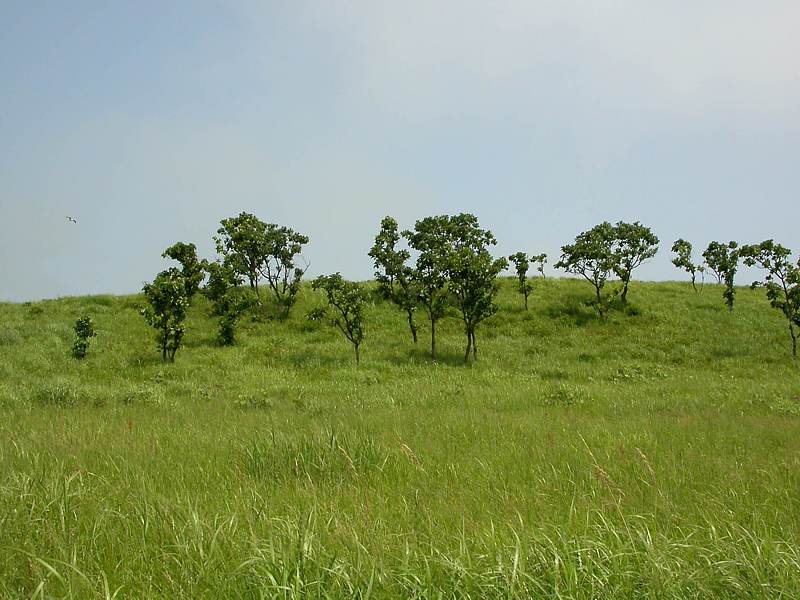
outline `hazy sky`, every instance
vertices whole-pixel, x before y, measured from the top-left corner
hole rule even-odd
[[[247,210],[267,221],[288,225],[312,237],[306,254],[314,274],[337,271],[359,280],[372,276],[367,254],[381,217],[392,213],[405,227],[430,214],[472,212],[499,238],[498,253],[520,250],[556,254],[575,234],[603,220],[642,220],[662,238],[661,253],[638,273],[640,278],[673,279],[682,277],[669,263],[669,245],[678,236],[694,241],[698,254],[710,239],[756,241],[769,237],[800,250],[800,4],[797,0],[553,1],[253,2],[4,2],[0,12],[0,300],[22,300],[73,294],[134,292],[165,265],[159,254],[174,241],[194,241],[205,256],[213,256],[211,237],[220,219]]]

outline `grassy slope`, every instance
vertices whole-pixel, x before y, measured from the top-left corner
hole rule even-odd
[[[462,366],[463,336],[455,318],[442,327],[440,364],[426,360],[426,327],[414,349],[401,313],[382,303],[370,308],[362,366],[356,369],[350,349],[336,331],[302,318],[317,300],[308,289],[286,324],[268,319],[244,322],[238,347],[218,348],[203,299],[191,311],[186,342],[174,365],[162,365],[138,308],[141,297],[70,298],[29,305],[0,305],[0,597],[128,597],[193,598],[329,597],[518,597],[619,598],[800,596],[800,371],[791,364],[785,324],[760,293],[741,288],[733,315],[724,309],[720,288],[709,286],[696,296],[685,283],[633,284],[630,295],[639,315],[615,314],[604,324],[580,303],[591,296],[585,282],[539,280],[527,314],[509,279],[503,282],[499,313],[479,329],[480,364]],[[70,358],[71,324],[83,313],[93,315],[100,333],[83,363]]]

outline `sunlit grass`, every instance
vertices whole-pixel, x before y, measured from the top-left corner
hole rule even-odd
[[[441,328],[439,364],[428,361],[425,328],[415,349],[401,313],[382,303],[369,308],[361,366],[356,367],[349,344],[332,329],[307,321],[303,315],[319,301],[308,288],[286,323],[265,314],[242,322],[238,347],[219,348],[202,298],[190,312],[186,341],[172,365],[162,364],[135,297],[72,298],[0,309],[0,597],[17,598],[729,598],[800,598],[800,370],[792,364],[786,325],[758,291],[740,289],[734,314],[728,314],[717,286],[694,295],[688,284],[633,284],[630,309],[601,322],[583,303],[591,292],[581,281],[537,281],[527,314],[509,280],[503,282],[500,312],[478,330],[479,363],[463,366],[464,337],[455,318]],[[73,322],[84,313],[94,318],[98,332],[83,362],[70,357]]]

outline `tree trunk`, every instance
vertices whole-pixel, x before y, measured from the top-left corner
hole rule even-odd
[[[414,344],[418,343],[417,342],[417,328],[414,322],[413,315],[413,311],[407,309],[408,318],[408,322],[412,336]]]
[[[793,324],[790,321],[789,328],[792,341],[792,356],[794,360],[797,360],[797,336],[794,330]]]
[[[359,344],[354,344],[356,363],[358,366],[360,363],[360,355]]]
[[[524,293],[524,298],[525,308],[526,312],[528,309],[528,298],[529,292],[528,294],[527,289]]]
[[[627,303],[627,296],[629,281],[627,278],[624,282],[623,290],[621,296],[621,300],[623,304]]]
[[[168,328],[166,323],[163,330],[162,349],[162,362],[167,362],[167,356],[168,334]]]
[[[692,277],[691,282],[694,292],[697,292],[696,281],[696,277],[694,273],[692,273]]]
[[[466,331],[467,343],[464,359],[464,364],[468,363],[470,354],[472,347],[472,340],[471,333],[469,330]]]
[[[477,344],[474,329],[471,334],[472,340],[473,358],[473,362],[477,362]]]
[[[433,319],[431,319],[431,356],[433,361],[437,360],[436,346],[435,331],[435,325],[436,321]]]

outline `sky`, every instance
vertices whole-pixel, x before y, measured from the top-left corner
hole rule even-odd
[[[670,263],[670,243],[680,236],[694,242],[696,257],[711,239],[749,243],[769,238],[800,251],[800,1],[715,0],[657,2],[649,0],[349,1],[36,2],[3,0],[0,11],[0,300],[20,301],[97,293],[133,293],[169,263],[159,255],[175,241],[195,242],[202,256],[214,258],[212,237],[222,219],[245,211],[304,233],[312,239],[304,253],[312,275],[335,272],[360,281],[373,275],[368,252],[383,215],[391,214],[406,228],[424,216],[472,211],[498,237],[497,254],[547,252],[555,263],[561,246],[600,221],[640,220],[662,239],[659,255],[636,272],[635,278],[660,280],[685,278]]]

